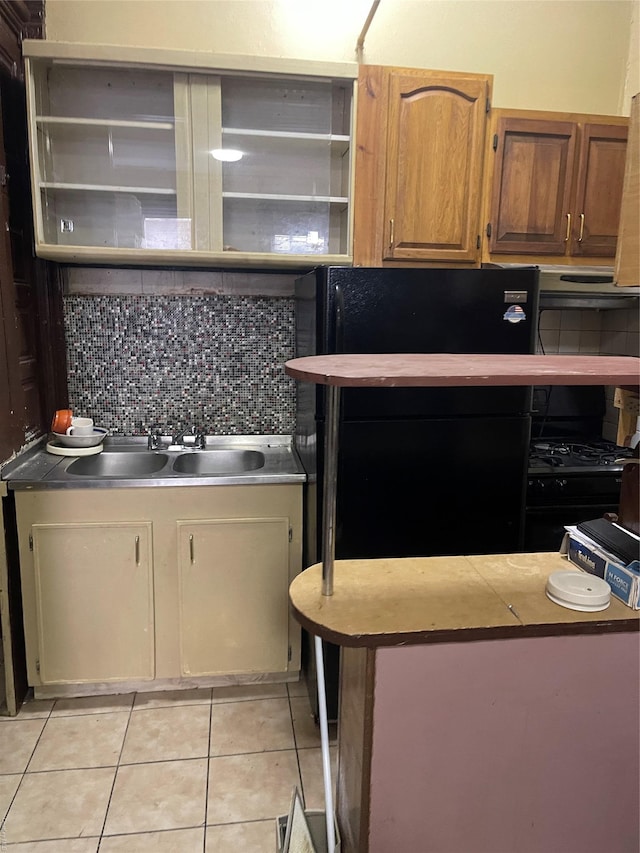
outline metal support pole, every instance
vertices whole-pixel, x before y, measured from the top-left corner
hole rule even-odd
[[[321,733],[321,750],[323,770],[323,780],[325,800],[325,812],[327,843],[327,853],[334,853],[335,849],[334,812],[328,728],[326,697],[326,689],[322,639],[316,635],[314,639],[316,659],[320,731]]]
[[[322,575],[322,594],[328,596],[333,595],[333,574],[335,554],[335,539],[338,455],[338,439],[340,408],[340,388],[336,386],[327,386],[326,396],[327,404],[327,410],[324,457],[323,504],[322,516],[323,520]]]

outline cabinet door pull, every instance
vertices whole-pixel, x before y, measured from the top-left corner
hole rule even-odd
[[[567,223],[566,234],[564,242],[568,242],[570,238],[571,230],[571,215],[572,214],[568,213],[566,215],[567,219]]]
[[[580,243],[583,241],[584,233],[585,218],[585,214],[581,213],[579,217],[580,219],[580,229],[579,236],[577,242]]]
[[[194,564],[195,561],[194,556],[194,537],[192,533],[189,537],[189,541],[190,559],[191,564]]]
[[[393,250],[394,240],[394,220],[393,218],[389,220],[390,228],[390,237],[389,248]]]
[[[140,536],[136,534],[135,539],[135,560],[136,566],[140,566]]]

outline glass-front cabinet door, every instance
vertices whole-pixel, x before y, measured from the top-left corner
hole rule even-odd
[[[350,97],[344,85],[329,82],[252,80],[247,78],[221,78],[222,124],[222,152],[223,245],[226,250],[286,254],[347,254]]]
[[[35,109],[32,124],[36,154],[38,233],[41,242],[49,245],[142,250],[192,248],[190,215],[184,198],[178,199],[178,172],[185,172],[188,164],[177,159],[176,138],[187,134],[186,115],[176,115],[174,100],[174,74],[111,68],[84,68],[44,61],[37,65],[34,79]]]
[[[99,64],[47,57],[32,57],[27,64],[29,76],[29,118],[37,255],[55,260],[111,262],[297,266],[306,263],[349,263],[351,254],[350,188],[351,180],[351,126],[353,79],[328,76],[307,76],[127,66],[122,64]]]

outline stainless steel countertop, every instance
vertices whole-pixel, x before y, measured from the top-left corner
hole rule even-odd
[[[80,457],[54,455],[46,451],[46,439],[2,468],[1,477],[11,490],[76,488],[117,488],[240,485],[302,483],[306,481],[306,474],[293,448],[291,437],[274,435],[234,436],[207,436],[205,450],[187,448],[168,451],[166,441],[158,450],[169,458],[164,467],[152,474],[129,478],[117,477],[75,475],[67,470]],[[263,454],[265,461],[263,467],[245,472],[229,474],[187,474],[174,472],[172,464],[180,454],[207,454],[216,450],[257,450]],[[147,449],[147,437],[113,437],[105,438],[102,454],[121,453],[138,453],[151,454],[155,452]]]

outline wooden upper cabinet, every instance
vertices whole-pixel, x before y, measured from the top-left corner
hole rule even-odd
[[[628,129],[624,126],[587,123],[582,129],[577,176],[575,208],[577,219],[572,232],[571,254],[610,257],[615,256],[621,208]]]
[[[482,156],[488,85],[486,80],[419,77],[391,72],[389,82],[388,153],[385,201],[386,259],[436,259],[473,262],[477,259],[478,217]]]
[[[462,263],[468,265],[480,263],[480,206],[485,128],[492,81],[490,76],[370,66],[362,66],[360,71],[356,143],[354,240],[354,263],[358,265],[397,265],[397,261],[437,265]]]
[[[570,208],[571,182],[577,129],[574,124],[562,122],[535,121],[512,118],[501,118],[492,144],[496,151],[490,230],[490,252],[549,254],[564,254],[567,234],[567,213]]]
[[[621,117],[591,117],[586,115],[497,110],[492,120],[486,190],[488,253],[497,255],[530,256],[534,255],[573,258],[586,257],[607,259],[615,255],[622,194],[627,134],[627,120]]]
[[[636,286],[640,284],[640,92],[632,98],[631,105],[628,150],[625,166],[625,174],[623,188],[623,198],[621,211],[619,237],[616,254],[615,279],[618,286]]]

